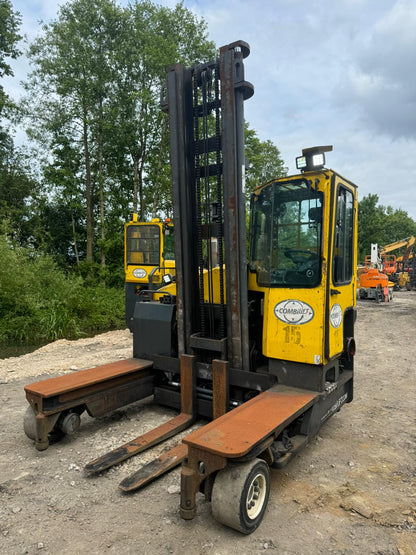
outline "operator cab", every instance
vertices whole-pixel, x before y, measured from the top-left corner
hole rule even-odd
[[[353,332],[355,313],[355,271],[356,265],[355,248],[357,237],[357,197],[356,186],[332,170],[324,168],[324,152],[333,149],[327,146],[304,149],[297,162],[302,174],[273,180],[255,189],[251,201],[251,211],[249,273],[249,298],[259,300],[263,308],[256,321],[251,323],[251,330],[262,330],[260,338],[257,334],[254,351],[261,352],[268,362],[269,370],[277,374],[280,382],[287,381],[287,361],[309,365],[310,371],[303,370],[302,382],[322,390],[331,375],[337,377],[339,370],[338,359],[342,365],[349,355],[345,351]],[[296,376],[296,370],[289,375]],[[312,376],[317,377],[310,382]]]
[[[138,222],[137,214],[133,214],[132,220],[125,224],[125,303],[126,325],[132,332],[132,322],[137,296],[147,290],[156,290],[172,280],[175,273],[174,248],[174,236],[173,225],[168,218],[164,221],[155,217],[150,223]]]

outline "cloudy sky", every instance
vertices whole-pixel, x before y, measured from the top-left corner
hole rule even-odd
[[[210,37],[218,47],[240,39],[250,43],[251,52],[245,63],[246,79],[254,84],[256,94],[244,104],[246,119],[262,140],[271,139],[279,148],[290,173],[296,173],[294,160],[304,147],[332,144],[335,150],[327,155],[327,165],[359,185],[360,198],[370,193],[378,194],[380,204],[403,209],[416,220],[416,0],[184,0],[184,5],[206,20]],[[47,22],[56,17],[59,2],[52,0],[12,0],[13,8],[21,13],[23,20],[23,31],[30,38],[37,35],[40,20]],[[6,86],[12,95],[18,95],[20,80],[24,79],[27,66],[22,59],[15,63],[15,79],[7,81]],[[158,4],[173,6],[176,2],[169,0],[157,0]]]

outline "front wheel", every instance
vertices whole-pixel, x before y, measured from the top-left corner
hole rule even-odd
[[[270,489],[270,480],[269,469],[266,463],[258,458],[244,463],[231,463],[223,470],[218,473],[215,479],[212,492],[212,513],[215,519],[225,525],[246,534],[252,533],[261,523],[267,506]]]

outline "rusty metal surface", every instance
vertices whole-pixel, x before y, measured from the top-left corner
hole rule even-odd
[[[192,355],[182,355],[180,359],[181,385],[181,413],[177,416],[167,422],[94,460],[87,464],[84,468],[85,472],[89,474],[95,474],[111,467],[153,446],[158,444],[183,430],[194,422],[196,386],[195,388],[196,370],[196,357]]]
[[[246,259],[246,232],[244,182],[242,169],[245,163],[244,144],[244,99],[252,95],[255,89],[244,80],[244,56],[248,56],[250,50],[248,44],[242,41],[238,41],[220,48],[221,102],[222,147],[223,155],[224,221],[227,316],[228,358],[234,369],[250,370],[248,319],[247,274]],[[247,87],[251,88],[251,95],[245,92]]]
[[[104,409],[107,402],[106,397],[111,397],[111,392],[116,390],[124,386],[133,388],[135,383],[145,382],[147,378],[153,381],[154,373],[152,369],[144,368],[146,369],[140,369],[121,376],[105,379],[93,385],[78,388],[71,391],[67,391],[57,396],[60,403],[72,402],[82,397],[96,396],[99,392],[103,393]],[[140,396],[133,400],[137,400],[144,397]],[[50,399],[54,397],[46,397],[45,400]],[[109,408],[104,411],[113,410]],[[153,393],[150,391],[149,395]]]
[[[229,458],[243,457],[260,442],[286,425],[311,406],[318,397],[317,393],[282,387],[280,392],[277,387],[264,392],[230,412],[192,433],[183,440],[187,445],[221,456]]]
[[[223,415],[227,412],[229,405],[229,375],[228,368],[229,364],[228,361],[218,360],[213,360],[212,367],[212,377],[213,399],[213,419],[216,419]]]
[[[118,408],[139,400],[152,394],[154,390],[154,377],[151,370],[142,370],[127,375],[123,377],[105,381],[101,384],[70,392],[67,399],[62,400],[62,396],[43,397],[37,394],[26,391],[26,397],[36,416],[36,430],[35,445],[38,450],[48,449],[49,444],[49,434],[54,432],[55,426],[60,415],[72,411],[81,415],[85,409],[90,416],[100,416]]]
[[[52,431],[60,415],[58,414],[47,416],[40,414],[36,414],[36,420],[35,425],[36,431],[35,446],[38,451],[42,451],[48,449],[49,443],[48,434]]]
[[[132,358],[116,362],[58,377],[26,385],[24,389],[28,393],[36,394],[45,397],[49,397],[65,393],[90,386],[93,386],[107,380],[122,376],[140,370],[151,368],[154,362],[146,360]]]
[[[187,445],[179,444],[172,449],[164,453],[160,456],[147,464],[133,474],[124,479],[118,486],[125,492],[131,492],[143,487],[155,479],[179,465],[186,458],[188,451]]]
[[[146,369],[129,374],[120,378],[111,379],[95,385],[60,395],[56,395],[51,397],[44,397],[38,394],[26,390],[26,398],[36,413],[40,412],[46,415],[52,414],[76,407],[85,407],[90,416],[99,416],[117,408],[124,406],[153,394],[154,388],[154,375],[152,371]]]
[[[151,371],[145,370],[123,377],[123,383],[118,383],[114,380],[106,381],[107,387],[101,392],[96,391],[70,402],[74,405],[84,404],[89,415],[95,417],[103,415],[118,408],[128,405],[146,397],[153,395],[154,389],[154,376]],[[131,376],[134,379],[127,379]]]
[[[176,417],[148,432],[90,462],[83,468],[87,474],[95,474],[109,468],[114,465],[119,463],[145,450],[158,444],[183,430],[190,425],[194,421],[192,415],[181,413]]]
[[[196,390],[196,356],[183,354],[180,358],[181,393],[181,413],[184,413],[188,415],[193,415],[195,412]]]
[[[194,518],[196,515],[196,495],[200,488],[201,483],[208,479],[215,472],[226,467],[227,462],[226,458],[189,446],[188,452],[188,456],[182,466],[181,475],[181,494],[180,511],[181,517],[187,520]],[[210,498],[209,487],[206,492]]]

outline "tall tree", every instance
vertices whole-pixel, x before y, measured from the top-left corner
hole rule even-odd
[[[148,0],[138,2],[123,9],[110,0],[74,0],[61,7],[57,20],[43,27],[43,33],[31,44],[30,55],[34,69],[26,85],[31,100],[26,105],[27,114],[32,117],[31,136],[43,141],[50,151],[58,136],[65,139],[82,154],[82,168],[84,184],[83,196],[86,234],[86,259],[91,265],[98,254],[103,268],[106,264],[105,253],[112,243],[107,237],[105,230],[112,220],[120,222],[120,215],[126,218],[128,202],[124,199],[130,200],[143,218],[155,211],[155,198],[159,198],[158,206],[163,206],[165,193],[168,188],[166,166],[168,159],[166,120],[159,107],[160,88],[165,79],[165,65],[179,62],[202,61],[215,55],[214,45],[206,39],[206,25],[180,4],[172,9],[157,6]]]
[[[31,134],[40,137],[39,132],[45,133],[49,143],[57,132],[71,141],[83,153],[85,219],[86,223],[86,263],[93,263],[95,197],[97,188],[100,201],[99,214],[102,239],[104,234],[104,191],[103,130],[106,124],[105,106],[112,91],[114,79],[114,54],[118,51],[123,27],[123,11],[110,0],[76,0],[61,6],[57,20],[43,27],[43,34],[32,43],[29,54],[35,69],[31,74],[26,86],[37,103],[27,106],[32,117],[42,125]]]
[[[8,60],[9,58],[14,59],[20,54],[17,44],[22,37],[18,34],[21,22],[21,17],[19,13],[13,11],[10,0],[0,0],[0,78],[7,76],[12,76],[13,72]],[[4,91],[4,87],[0,85],[0,116],[2,115],[2,111],[8,100],[8,97]]]
[[[275,179],[287,175],[288,168],[285,166],[279,150],[270,140],[262,141],[258,138],[257,134],[254,130],[249,128],[248,124],[245,124],[245,155],[249,165],[246,169],[246,188],[247,194],[251,194],[255,187],[263,184],[272,179]]]
[[[155,5],[149,0],[144,0],[127,6],[128,22],[117,85],[117,93],[113,110],[116,115],[117,135],[123,148],[131,162],[133,187],[132,197],[133,211],[139,213],[139,219],[143,220],[148,214],[157,212],[157,203],[164,204],[163,191],[169,190],[166,181],[166,169],[169,158],[168,137],[166,116],[160,110],[160,91],[166,79],[166,66],[179,62],[188,65],[209,60],[215,57],[216,51],[214,44],[207,40],[207,31],[205,22],[199,19],[189,10],[178,4],[172,9]]]

